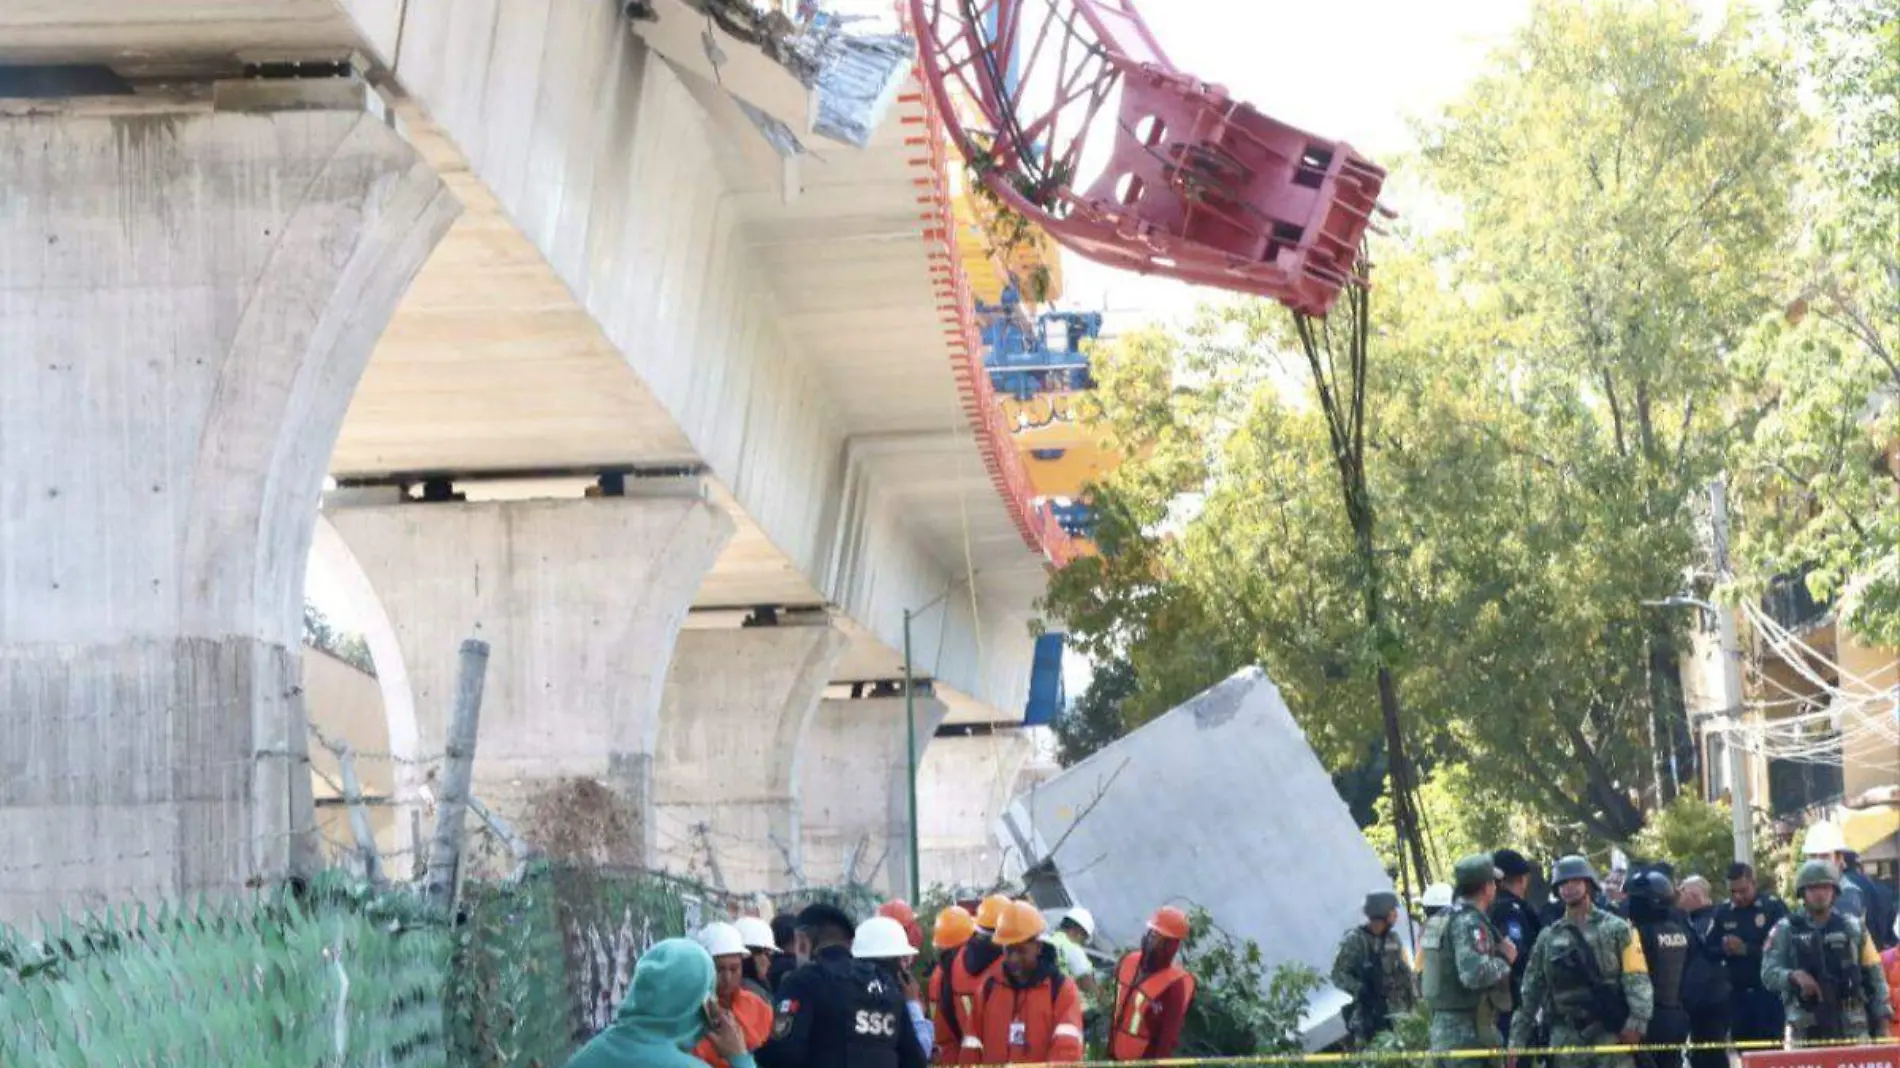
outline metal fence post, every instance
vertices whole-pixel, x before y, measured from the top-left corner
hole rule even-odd
[[[477,736],[489,646],[481,640],[469,638],[460,645],[458,679],[447,739],[441,793],[438,799],[436,827],[431,848],[425,892],[428,902],[445,912],[454,901]]]

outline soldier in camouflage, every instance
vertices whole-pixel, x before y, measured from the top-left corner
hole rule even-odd
[[[1769,934],[1763,949],[1762,979],[1765,990],[1782,996],[1795,1041],[1862,1040],[1885,1034],[1891,1009],[1886,980],[1873,943],[1860,920],[1835,909],[1840,875],[1828,861],[1811,859],[1798,872],[1796,887],[1801,906],[1779,921]]]
[[[1495,930],[1487,914],[1495,898],[1499,875],[1489,853],[1460,859],[1454,870],[1454,883],[1461,900],[1429,920],[1421,941],[1421,978],[1424,999],[1431,1011],[1431,1048],[1436,1051],[1501,1047],[1503,1041],[1496,1021],[1511,1009],[1510,974],[1518,949]]]
[[[1399,901],[1397,895],[1387,890],[1368,894],[1364,907],[1365,923],[1347,930],[1339,945],[1330,977],[1334,985],[1354,999],[1348,1010],[1348,1022],[1352,1035],[1360,1044],[1369,1044],[1379,1033],[1390,1030],[1392,1018],[1410,1013],[1415,1003],[1413,970],[1397,927]]]
[[[1653,990],[1640,938],[1625,920],[1596,906],[1597,877],[1585,857],[1569,856],[1556,862],[1551,880],[1566,908],[1561,918],[1541,932],[1533,948],[1522,984],[1523,1003],[1511,1021],[1511,1048],[1521,1049],[1530,1044],[1539,1013],[1550,1030],[1550,1048],[1640,1044],[1654,1011]],[[1562,1059],[1566,1068],[1629,1068],[1634,1062],[1629,1054],[1606,1054]]]

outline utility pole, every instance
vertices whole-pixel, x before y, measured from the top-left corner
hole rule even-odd
[[[1737,626],[1733,607],[1719,598],[1714,606],[1720,646],[1723,714],[1727,722],[1726,749],[1728,760],[1735,859],[1739,862],[1753,865],[1752,829],[1752,800],[1748,765],[1743,744],[1745,737],[1743,680]],[[1732,578],[1730,570],[1726,475],[1718,475],[1710,487],[1713,560],[1718,584]]]

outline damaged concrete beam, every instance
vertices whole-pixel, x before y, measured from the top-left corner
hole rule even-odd
[[[633,32],[677,68],[712,83],[741,104],[749,119],[778,154],[787,157],[805,152],[801,138],[813,135],[863,148],[890,108],[915,59],[915,42],[908,35],[857,28],[864,21],[821,12],[802,24],[777,11],[762,11],[748,0],[642,0],[628,7]]]

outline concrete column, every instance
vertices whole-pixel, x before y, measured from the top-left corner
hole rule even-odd
[[[471,635],[492,645],[473,777],[475,794],[548,854],[620,864],[644,864],[651,858],[650,773],[663,687],[676,636],[701,581],[733,530],[729,517],[695,495],[463,503],[418,503],[329,509],[326,515],[366,575],[394,632],[401,662],[378,674],[409,683],[405,700],[389,700],[392,738],[409,735],[423,759],[440,756],[455,685],[457,645]],[[413,727],[395,719],[406,708]]]
[[[674,870],[689,870],[739,891],[776,890],[797,885],[801,846],[798,805],[804,740],[831,673],[848,642],[830,625],[789,625],[682,632],[666,680],[665,706],[655,758],[655,788],[660,854]]]
[[[899,897],[914,898],[908,868],[909,816],[906,703],[902,697],[823,700],[807,735],[801,767],[800,799],[804,872],[813,883],[833,884],[855,879]],[[949,709],[937,699],[919,696],[915,702],[917,746],[919,761]]]
[[[925,887],[979,888],[994,885],[998,879],[1019,873],[1006,870],[1007,860],[995,837],[1003,813],[1020,786],[1035,748],[1026,732],[1012,731],[992,734],[934,739],[926,752],[920,770],[921,863]]]
[[[298,654],[304,565],[327,461],[353,388],[396,302],[458,209],[433,172],[383,123],[365,114],[357,108],[230,111],[137,98],[40,102],[0,120],[0,920],[115,900],[229,891],[253,879],[279,880],[307,845],[311,820]]]

